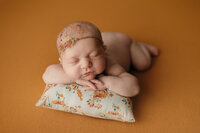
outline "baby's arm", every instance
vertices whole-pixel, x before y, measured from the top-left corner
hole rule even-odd
[[[48,66],[45,71],[42,77],[45,83],[48,84],[69,84],[73,82],[72,80],[68,78],[63,69],[61,64],[53,64],[49,66]]]
[[[123,96],[130,97],[132,97],[138,94],[140,89],[138,81],[136,77],[131,74],[126,72],[123,67],[118,64],[111,65],[107,72],[107,74],[110,76],[103,76],[99,78],[102,82],[103,81],[106,87],[107,88]]]
[[[46,84],[70,84],[75,82],[84,87],[83,88],[87,89],[88,87],[94,90],[95,90],[99,89],[95,86],[98,85],[98,86],[103,84],[102,82],[95,79],[89,81],[85,80],[73,80],[69,78],[68,77],[65,73],[61,64],[55,64],[48,66],[46,70],[43,75],[43,79]]]

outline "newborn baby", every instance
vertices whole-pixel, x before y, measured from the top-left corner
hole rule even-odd
[[[70,24],[61,31],[58,36],[57,41],[57,46],[59,53],[59,58],[60,64],[55,64],[48,66],[46,70],[43,75],[43,79],[46,84],[69,84],[75,82],[83,87],[84,90],[101,90],[108,89],[118,94],[123,96],[130,97],[137,95],[139,93],[140,87],[137,79],[133,74],[128,73],[131,65],[137,70],[141,71],[145,70],[149,68],[151,64],[151,56],[158,56],[158,50],[156,47],[143,43],[137,43],[133,40],[127,35],[122,33],[110,32],[105,32],[101,33],[97,27],[91,23],[83,21],[79,21]]]

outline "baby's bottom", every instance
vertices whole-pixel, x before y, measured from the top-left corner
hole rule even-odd
[[[135,42],[132,38],[127,35],[123,33],[117,32],[103,32],[102,35],[103,39],[105,43],[108,47],[107,51],[117,60],[120,65],[124,67],[125,70],[131,70],[133,69],[129,69],[130,63],[132,68],[139,71],[143,71],[147,69],[151,66],[152,59],[151,55],[156,56],[158,55],[158,49],[154,46],[145,43],[139,42]],[[126,60],[131,58],[131,64],[130,62]]]
[[[151,65],[152,60],[152,56],[157,56],[159,53],[157,48],[156,47],[145,43],[132,41],[132,43],[130,47],[131,58],[132,62],[132,67],[139,71],[143,71],[148,69]]]

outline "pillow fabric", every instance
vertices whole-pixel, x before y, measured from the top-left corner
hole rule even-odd
[[[71,83],[73,84],[46,84],[46,86],[44,91],[41,97],[37,103],[36,102],[36,106],[41,106],[47,108],[69,112],[99,118],[116,120],[126,122],[135,122],[135,121],[132,110],[132,103],[131,98],[122,96],[115,93],[115,92],[108,90],[110,89],[100,90],[83,90],[82,87],[75,83]]]

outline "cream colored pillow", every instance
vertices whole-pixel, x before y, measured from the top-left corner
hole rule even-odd
[[[61,84],[47,84],[45,88],[44,92],[39,100],[36,104],[36,106],[40,106],[52,109],[79,114],[99,118],[116,120],[126,122],[135,122],[135,121],[132,110],[132,102],[130,98],[121,96],[112,91],[108,90],[109,89],[103,90],[83,90],[82,87],[74,83],[69,85]]]

